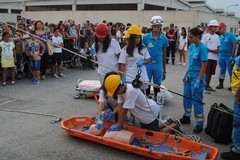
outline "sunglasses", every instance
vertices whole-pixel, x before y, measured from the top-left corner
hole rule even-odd
[[[160,24],[164,22],[160,19],[156,19],[150,22],[154,24]]]

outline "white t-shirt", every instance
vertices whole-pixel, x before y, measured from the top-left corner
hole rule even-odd
[[[215,50],[219,47],[217,46],[220,46],[220,37],[216,34],[212,35],[208,33],[204,35],[202,39],[202,42],[206,45],[208,49]],[[208,59],[215,60],[217,60],[218,54],[216,54],[212,52],[208,52]]]
[[[105,92],[101,89],[100,88],[99,97],[99,102],[105,102],[113,108],[115,109],[117,106],[117,99],[116,101],[113,97],[109,97],[109,95],[106,99],[106,95]]]
[[[15,44],[12,42],[14,41],[8,42],[1,41],[0,44],[0,48],[2,49],[1,56],[3,58],[13,58],[13,48],[15,48]]]
[[[62,37],[58,36],[59,37],[52,36],[52,42],[60,45],[62,42],[63,44],[63,40]],[[58,47],[56,47],[54,46],[53,52],[56,53],[62,53],[62,48]]]
[[[140,122],[144,124],[148,124],[154,121],[158,115],[160,111],[159,107],[156,103],[156,102],[151,99],[147,99],[145,96],[140,89],[136,89],[131,86],[133,85],[127,84],[126,93],[122,95],[118,95],[118,103],[123,103],[123,108],[128,109],[132,115],[134,115]],[[148,106],[147,100],[148,100],[149,104]],[[149,108],[150,106],[151,108],[151,109]]]
[[[185,51],[187,51],[188,46],[187,48],[188,41],[188,37],[186,36],[184,40],[182,34],[179,39],[179,46],[180,50],[182,50],[184,46],[184,52]],[[186,43],[185,48],[184,45],[185,43]]]
[[[102,75],[106,75],[105,74],[114,70],[118,70],[118,54],[120,54],[121,50],[119,43],[114,39],[112,38],[109,46],[106,52],[105,53],[103,52],[102,51],[103,46],[102,43],[99,43],[99,49],[97,53],[96,52],[97,61],[99,62],[98,67],[98,73]],[[93,48],[95,45],[96,44],[93,44]],[[109,66],[107,67],[104,66]],[[109,67],[110,67],[111,68],[107,68]]]
[[[138,53],[138,48],[135,48],[133,53],[133,57],[129,57],[126,51],[126,47],[124,47],[121,52],[118,62],[118,63],[125,64],[126,64],[126,81],[127,83],[131,83],[133,81],[137,74],[139,69],[143,70],[142,71],[140,80],[141,79],[147,81],[149,81],[145,65],[144,65],[140,68],[138,68],[136,62],[141,59],[143,60],[151,58],[150,57],[150,55],[146,47],[143,48],[141,52],[142,54],[142,55]]]

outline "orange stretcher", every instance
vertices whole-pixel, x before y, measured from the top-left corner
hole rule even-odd
[[[99,143],[119,149],[154,159],[175,160],[198,160],[202,159],[211,160],[216,160],[218,153],[218,149],[214,147],[202,143],[194,142],[189,140],[178,136],[160,132],[151,131],[144,129],[132,126],[127,125],[123,125],[123,129],[128,130],[126,131],[134,132],[134,140],[129,144],[124,143],[114,140],[103,138],[103,136],[107,130],[114,122],[104,122],[105,129],[101,132],[99,136],[94,135],[89,133],[89,127],[96,122],[96,118],[89,116],[77,116],[61,121],[61,127],[70,135],[84,139],[86,139],[94,142]]]

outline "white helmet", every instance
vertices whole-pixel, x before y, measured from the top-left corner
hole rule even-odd
[[[218,21],[213,19],[213,20],[210,21],[208,25],[209,26],[219,26],[219,25]]]
[[[163,24],[163,20],[161,16],[153,16],[151,19],[151,24],[154,25],[158,25]]]

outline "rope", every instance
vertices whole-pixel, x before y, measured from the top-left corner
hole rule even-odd
[[[144,88],[144,92],[145,96],[148,106],[152,113],[155,119],[157,119],[159,123],[160,123],[166,127],[174,131],[175,131],[175,133],[179,134],[177,135],[183,137],[189,140],[191,140],[197,142],[201,142],[201,138],[199,136],[195,135],[190,135],[187,133],[181,132],[177,130],[174,128],[170,127],[171,123],[170,125],[167,125],[160,120],[159,119],[157,116],[156,117],[151,107],[150,106],[146,93],[146,91]]]
[[[20,113],[29,114],[38,115],[51,117],[55,117],[56,119],[51,121],[50,123],[52,124],[55,123],[60,122],[62,119],[60,116],[51,114],[37,112],[25,111],[20,110],[4,109],[0,109],[0,111],[9,112],[13,112]],[[4,106],[3,105],[11,103],[17,101],[17,99],[13,99],[15,100],[12,100],[5,102],[1,104],[0,105],[0,106]]]
[[[82,58],[87,59],[87,57],[72,51],[63,47],[53,43],[50,41],[43,39],[32,34],[19,28],[9,24],[5,22],[0,21],[0,22],[9,26],[16,29],[20,30],[22,32],[27,33],[32,36],[36,37],[36,38],[51,44],[71,53]],[[181,94],[171,90],[163,88],[160,86],[156,84],[146,81],[140,79],[141,82],[147,84],[156,88],[163,89],[161,90],[166,90],[174,94],[188,99],[196,102],[206,106],[210,108],[212,107],[214,108],[213,106],[207,104],[201,101],[196,100],[190,97],[185,96]],[[99,65],[101,65],[118,73],[120,73],[124,75],[126,75],[132,78],[136,78],[134,76],[130,75],[127,74],[123,72],[110,67],[104,64],[98,62],[94,60],[90,59],[90,61]],[[214,109],[216,109],[222,112],[226,113],[235,117],[240,118],[240,116],[237,115],[218,108],[216,108]]]

